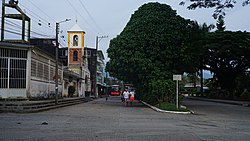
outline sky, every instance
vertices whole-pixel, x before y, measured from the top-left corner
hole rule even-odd
[[[19,0],[18,6],[31,18],[31,37],[42,38],[55,38],[55,26],[56,22],[60,22],[66,19],[72,19],[67,22],[60,23],[60,28],[59,41],[61,46],[66,47],[67,45],[67,30],[70,30],[76,22],[85,32],[85,47],[95,48],[96,44],[96,37],[109,36],[98,41],[99,45],[98,49],[103,50],[106,63],[109,59],[107,57],[107,50],[110,40],[119,35],[129,21],[132,14],[141,6],[146,3],[153,2],[157,2],[170,5],[172,9],[176,10],[177,14],[186,19],[196,20],[200,24],[206,23],[209,24],[215,24],[216,20],[212,16],[214,9],[207,9],[187,10],[187,5],[183,6],[179,5],[180,0],[104,0]],[[250,20],[249,16],[250,10],[250,6],[242,7],[240,2],[235,8],[226,11],[227,13],[225,20],[226,30],[237,31],[239,30],[244,31],[250,31]],[[21,29],[20,28],[21,22],[16,20],[7,19],[6,26],[6,30],[20,33]],[[6,32],[5,37],[7,39],[20,39],[21,37],[15,34]],[[5,13],[16,13],[11,8],[7,8]],[[10,0],[5,0],[6,4]]]

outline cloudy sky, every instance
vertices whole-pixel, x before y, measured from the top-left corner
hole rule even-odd
[[[201,24],[205,22],[208,24],[215,24],[216,22],[212,17],[213,9],[207,9],[187,10],[186,6],[179,6],[180,0],[160,0],[156,1],[150,0],[19,0],[19,6],[31,19],[31,25],[32,37],[40,37],[44,38],[55,37],[55,23],[65,20],[65,19],[70,17],[71,21],[60,24],[60,44],[63,46],[67,46],[67,32],[76,22],[76,18],[79,26],[86,32],[85,39],[85,46],[95,48],[95,44],[96,36],[109,36],[99,41],[99,47],[103,52],[106,58],[105,60],[108,60],[106,52],[109,45],[110,40],[120,34],[120,32],[124,29],[132,14],[143,4],[151,2],[157,2],[167,4],[177,11],[177,14],[187,19],[197,20]],[[250,6],[242,7],[240,2],[233,10],[228,10],[225,20],[227,30],[233,30],[250,31],[250,20],[249,16],[250,10]],[[20,22],[15,20],[7,19],[6,24],[6,30],[16,32],[6,35],[6,38],[12,39],[21,38],[14,33],[21,31],[19,26]],[[16,12],[8,8],[5,13],[11,13]]]

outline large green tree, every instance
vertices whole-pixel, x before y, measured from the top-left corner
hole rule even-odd
[[[249,46],[250,42],[250,38],[249,33],[245,32],[218,31],[216,32],[212,32],[207,34],[205,42],[203,46],[205,50],[204,57],[205,66],[204,64],[205,69],[207,69],[211,71],[215,74],[218,79],[219,83],[222,88],[227,90],[232,91],[236,88],[236,79],[238,75],[243,73],[248,69],[250,68],[250,58],[249,56],[250,52],[250,48]]]
[[[125,81],[132,83],[137,86],[145,89],[149,89],[149,83],[152,83],[152,80],[162,79],[171,79],[172,77],[171,73],[175,72],[178,73],[183,73],[186,68],[185,66],[188,62],[184,53],[185,49],[185,41],[186,43],[189,36],[188,26],[190,22],[179,16],[176,13],[171,7],[165,4],[155,3],[149,3],[143,5],[132,15],[130,20],[127,24],[123,31],[115,38],[111,40],[110,45],[108,51],[108,56],[110,59],[107,68],[111,75]]]
[[[204,62],[204,55],[205,51],[203,47],[204,42],[205,40],[206,34],[216,27],[212,24],[208,25],[205,23],[204,23],[201,25],[197,24],[199,23],[195,21],[193,22],[191,22],[189,26],[190,26],[190,32],[192,36],[190,36],[188,44],[185,53],[188,58],[192,64],[188,64],[190,65],[186,72],[191,75],[194,75],[199,74],[201,79],[200,78],[201,90],[200,90],[202,93],[203,89],[203,71],[205,63]],[[196,73],[199,72],[200,70],[200,73]]]

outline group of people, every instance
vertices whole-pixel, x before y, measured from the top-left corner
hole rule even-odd
[[[125,107],[126,105],[127,107],[129,102],[131,107],[134,100],[134,93],[135,95],[134,90],[128,91],[128,89],[125,89],[124,91],[121,99],[123,100],[121,101],[125,103]]]

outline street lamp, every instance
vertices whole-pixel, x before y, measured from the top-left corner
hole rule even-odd
[[[59,25],[60,23],[69,21],[72,19],[66,19],[62,21],[56,23],[56,60],[55,75],[55,104],[58,104],[58,52],[59,44],[58,39],[59,29]]]

